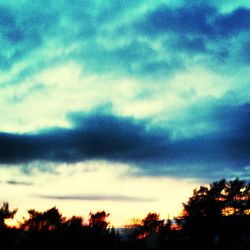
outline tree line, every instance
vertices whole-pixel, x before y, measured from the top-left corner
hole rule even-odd
[[[110,227],[108,221],[109,213],[102,211],[89,214],[88,223],[84,223],[83,218],[78,216],[73,216],[67,220],[59,211],[56,207],[51,208],[43,212],[32,209],[28,210],[28,217],[19,223],[18,227],[10,227],[6,224],[6,220],[14,217],[18,209],[11,210],[8,203],[4,203],[0,209],[0,249],[7,249],[112,249],[116,250],[121,249],[142,249],[170,249],[182,250],[187,249],[239,249],[243,250],[250,249],[250,183],[237,178],[233,180],[227,180],[223,179],[212,183],[207,186],[201,186],[193,191],[193,195],[183,205],[183,211],[179,216],[171,220],[160,220],[159,214],[152,212],[148,213],[146,217],[141,220],[135,220],[124,228],[122,232]]]

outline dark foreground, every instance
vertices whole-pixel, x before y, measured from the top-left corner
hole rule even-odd
[[[82,228],[79,230],[54,231],[40,232],[28,232],[18,229],[9,229],[5,230],[0,233],[0,249],[4,250],[15,249],[39,250],[60,249],[90,249],[130,250],[151,250],[155,249],[182,250],[189,249],[222,250],[226,249],[239,250],[250,250],[250,235],[225,235],[222,238],[218,236],[209,237],[206,235],[197,235],[192,238],[181,231],[172,230],[174,231],[154,233],[150,234],[143,238],[138,238],[138,234],[133,230],[126,237],[117,233],[113,230],[108,230],[105,232],[97,232],[89,228]]]

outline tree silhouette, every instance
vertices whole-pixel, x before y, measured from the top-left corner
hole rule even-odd
[[[198,190],[194,189],[193,196],[189,198],[188,202],[183,204],[184,208],[182,215],[176,219],[181,227],[187,234],[191,238],[198,242],[206,242],[207,248],[213,243],[215,238],[226,239],[232,243],[232,239],[239,239],[242,234],[246,231],[247,225],[250,222],[248,212],[250,208],[249,203],[249,184],[242,180],[237,179],[230,181],[222,180],[212,183],[207,187],[201,186]]]
[[[24,221],[21,226],[24,230],[29,231],[53,231],[57,229],[61,226],[65,219],[66,218],[63,218],[61,214],[56,207],[54,207],[44,212],[40,212],[33,209],[29,210],[28,209],[29,218]]]
[[[97,230],[98,231],[106,231],[107,227],[108,227],[109,223],[107,220],[110,214],[105,212],[106,211],[99,211],[101,212],[92,213],[88,214],[90,215],[89,220],[89,227]]]
[[[154,233],[159,232],[160,227],[163,226],[163,221],[161,220],[159,220],[159,214],[155,213],[148,213],[146,217],[142,220],[142,225],[143,231],[147,233],[147,234],[151,234]]]
[[[9,209],[9,204],[6,202],[5,201],[0,209],[0,229],[6,228],[5,220],[8,219],[13,219],[17,211],[17,209],[15,209],[11,211]]]
[[[73,216],[67,220],[63,223],[64,227],[68,229],[66,230],[76,231],[81,230],[83,226],[83,221],[82,217],[77,216]]]
[[[239,180],[237,177],[236,179],[228,182],[225,189],[226,197],[225,195],[226,201],[226,207],[225,207],[223,212],[226,213],[226,211],[230,213],[227,215],[245,215],[250,213],[250,181],[247,185],[244,180]]]

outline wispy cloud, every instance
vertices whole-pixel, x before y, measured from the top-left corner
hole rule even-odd
[[[6,181],[6,184],[13,185],[30,186],[34,184],[32,182],[18,181],[14,180],[13,180]]]
[[[45,198],[43,199],[62,200],[73,200],[92,201],[106,201],[125,202],[152,202],[157,200],[155,199],[144,198],[131,196],[117,195],[70,195],[66,196],[50,195],[39,195],[36,197]]]

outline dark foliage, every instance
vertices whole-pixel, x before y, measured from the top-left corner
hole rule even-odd
[[[196,246],[197,250],[203,243],[205,248],[210,249],[216,245],[225,247],[235,249],[246,240],[249,240],[250,232],[250,184],[238,179],[231,181],[222,180],[213,183],[208,187],[201,186],[198,190],[195,189],[192,197],[190,197],[188,202],[183,204],[184,208],[182,216],[176,219],[183,233],[193,247]]]

